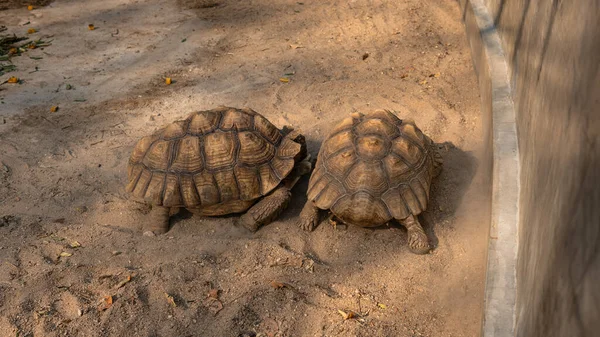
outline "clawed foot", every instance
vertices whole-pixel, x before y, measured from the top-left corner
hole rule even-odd
[[[421,255],[429,252],[430,248],[429,244],[428,239],[422,228],[419,226],[414,226],[408,229],[408,242],[409,248],[413,253]]]
[[[255,232],[260,228],[259,224],[250,214],[246,213],[238,218],[236,221],[235,219],[236,225],[240,225],[245,228],[254,233]]]
[[[316,208],[310,200],[305,205],[300,215],[300,219],[298,222],[299,227],[306,231],[313,231],[317,227],[319,218],[318,210],[317,206]]]
[[[169,229],[169,215],[170,209],[166,207],[154,206],[148,215],[146,222],[143,227],[143,234],[146,236],[158,235],[166,233]]]
[[[298,223],[299,227],[306,231],[310,232],[314,230],[315,229],[317,225],[317,221],[314,219],[302,219],[298,221]]]

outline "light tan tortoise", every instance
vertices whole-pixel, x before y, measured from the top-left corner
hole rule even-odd
[[[401,120],[389,111],[378,110],[365,115],[356,112],[338,124],[328,136],[321,147],[314,170],[310,178],[308,190],[308,200],[301,213],[299,224],[303,229],[311,231],[316,227],[319,221],[319,209],[330,210],[333,215],[344,223],[367,227],[383,226],[394,218],[407,228],[409,248],[413,252],[419,254],[427,253],[430,249],[427,237],[416,216],[427,208],[432,179],[441,172],[442,160],[432,140],[421,132],[413,121]]]
[[[298,132],[285,127],[281,131],[264,117],[251,109],[239,109],[227,107],[220,107],[215,109],[191,113],[186,119],[177,121],[138,141],[131,155],[128,166],[128,183],[125,189],[135,197],[153,206],[144,226],[144,233],[150,231],[155,234],[165,233],[169,228],[169,217],[184,207],[193,213],[205,216],[214,216],[245,212],[237,222],[252,231],[274,220],[288,204],[291,196],[290,191],[301,175],[310,172],[311,167],[304,137]]]

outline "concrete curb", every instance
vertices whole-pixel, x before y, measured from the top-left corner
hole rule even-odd
[[[520,166],[514,105],[512,99],[508,68],[500,38],[483,0],[460,0],[466,30],[478,79],[482,103],[482,110],[484,125],[492,154],[492,197],[491,220],[488,249],[485,293],[484,316],[482,328],[482,336],[489,337],[515,336],[516,320],[516,275],[518,244],[519,208],[519,182]]]

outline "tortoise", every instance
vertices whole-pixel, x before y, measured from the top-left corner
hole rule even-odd
[[[433,141],[421,132],[413,121],[400,119],[388,110],[377,110],[368,114],[354,113],[339,123],[327,137],[319,152],[314,171],[311,175],[307,192],[308,200],[301,212],[299,224],[303,229],[311,231],[317,226],[319,218],[319,210],[330,210],[334,217],[346,224],[352,224],[364,227],[375,227],[383,225],[395,219],[407,228],[409,248],[415,254],[426,254],[430,249],[427,237],[416,216],[427,208],[432,179],[441,172],[442,160]]]
[[[209,110],[190,113],[186,119],[176,121],[137,142],[128,163],[128,182],[126,189],[135,198],[153,206],[143,227],[145,233],[161,234],[169,231],[169,217],[182,208],[204,216],[216,216],[246,212],[236,221],[253,232],[261,226],[272,222],[288,205],[291,195],[290,190],[303,174],[310,172],[311,167],[304,137],[299,132],[287,127],[280,130],[260,114],[248,108],[240,109],[224,106]]]

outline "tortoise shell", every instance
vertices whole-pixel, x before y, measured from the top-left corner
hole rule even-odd
[[[417,215],[426,209],[429,197],[430,186],[437,164],[432,141],[411,121],[403,121],[390,112],[381,110],[365,115],[356,113],[340,122],[325,140],[320,150],[315,169],[309,180],[308,199],[321,209],[330,209],[333,214],[344,222],[366,227],[381,226],[393,218],[401,220],[411,215]]]
[[[253,201],[269,193],[291,172],[295,164],[295,157],[301,153],[301,145],[287,137],[264,117],[252,110],[221,107],[216,109],[191,113],[186,119],[177,121],[149,136],[145,137],[138,141],[131,155],[128,166],[128,183],[125,190],[148,203],[166,207],[185,207],[189,209],[215,209],[215,206],[226,205],[217,212],[223,214],[243,211],[251,205]]]

